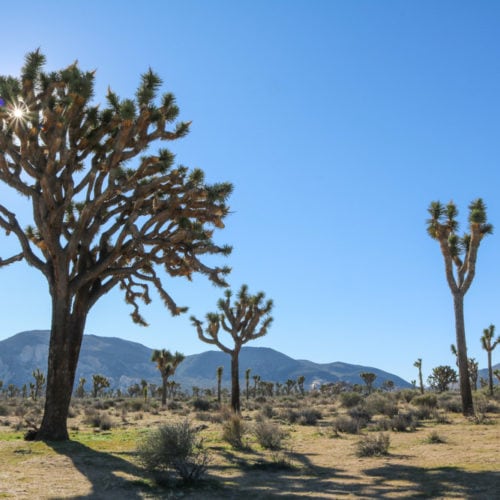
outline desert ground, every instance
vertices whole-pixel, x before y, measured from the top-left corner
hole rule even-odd
[[[231,426],[231,411],[208,398],[171,402],[165,409],[156,401],[127,398],[74,399],[68,423],[72,440],[61,443],[28,442],[23,439],[28,427],[36,424],[42,402],[0,399],[0,498],[39,499],[129,499],[152,498],[214,499],[375,498],[446,498],[489,499],[500,498],[500,403],[481,394],[477,405],[480,409],[476,418],[467,419],[460,414],[457,393],[446,393],[417,404],[417,392],[376,393],[365,397],[355,405],[339,395],[309,394],[270,398],[243,399],[243,409],[237,427]],[[209,458],[206,473],[197,480],[186,484],[172,473],[168,481],[159,484],[138,458],[138,447],[151,432],[161,426],[188,421],[200,439]],[[359,444],[382,436],[390,441],[386,454],[360,457]],[[274,436],[280,435],[269,450],[265,442]],[[258,436],[256,429],[260,422],[264,433]]]

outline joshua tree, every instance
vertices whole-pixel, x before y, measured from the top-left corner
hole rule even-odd
[[[223,366],[219,366],[217,369],[217,398],[219,405],[221,402],[221,389],[223,370]]]
[[[178,366],[185,358],[183,354],[177,351],[173,354],[168,350],[162,349],[153,351],[151,360],[156,363],[157,367],[160,372],[162,380],[162,406],[166,406],[167,394],[167,385],[169,377],[173,376]]]
[[[96,398],[101,394],[104,389],[109,387],[110,383],[108,378],[102,375],[98,374],[94,374],[92,377],[93,386],[92,391],[92,395],[95,399]]]
[[[78,385],[76,391],[76,396],[80,398],[83,398],[85,394],[85,391],[84,386],[86,382],[86,379],[83,377],[82,376],[79,380]]]
[[[258,385],[261,379],[262,378],[258,375],[253,375],[254,387],[253,391],[254,397],[254,398],[258,396],[257,395]]]
[[[360,375],[361,379],[362,378],[366,385],[368,394],[371,394],[373,388],[373,384],[376,378],[376,374],[371,372],[364,372],[360,373]]]
[[[213,312],[206,315],[207,323],[205,330],[201,321],[192,316],[191,320],[197,331],[199,337],[202,341],[214,345],[231,356],[231,407],[235,413],[240,413],[239,358],[239,354],[243,345],[266,334],[273,319],[270,315],[273,305],[272,299],[264,303],[264,293],[260,292],[255,295],[249,295],[247,285],[242,285],[235,302],[231,304],[232,291],[226,290],[224,298],[219,300],[217,304],[220,313]],[[233,346],[229,347],[220,340],[221,327],[231,337]]]
[[[304,396],[305,390],[304,388],[305,376],[301,375],[303,376],[298,376],[297,381],[297,385],[302,396],[303,394]]]
[[[248,367],[245,371],[245,376],[246,394],[246,398],[248,402],[249,396],[249,391],[250,377],[251,369],[249,368]]]
[[[133,99],[121,99],[109,89],[105,105],[93,104],[94,71],[82,71],[75,63],[64,69],[48,73],[43,71],[45,57],[38,50],[27,55],[20,78],[0,77],[0,183],[29,200],[33,211],[32,225],[24,229],[15,213],[2,203],[11,196],[3,196],[0,205],[0,227],[19,241],[19,252],[0,261],[2,267],[23,259],[46,277],[51,298],[52,313],[45,408],[41,425],[35,440],[68,440],[67,417],[87,314],[98,300],[118,285],[132,308],[132,319],[139,324],[147,325],[139,310],[139,302],[150,303],[150,289],[155,288],[173,315],[186,310],[176,304],[163,285],[162,279],[164,275],[190,277],[197,272],[204,273],[215,285],[226,286],[224,277],[230,270],[226,267],[209,267],[199,260],[206,254],[230,254],[230,247],[215,245],[212,239],[214,228],[224,228],[223,220],[228,213],[226,201],[232,189],[229,183],[206,185],[202,171],[174,165],[174,156],[168,149],[146,150],[160,141],[173,141],[188,134],[189,122],[173,124],[180,112],[171,93],[158,97],[162,81],[151,69],[142,76],[138,89]]]
[[[487,351],[488,363],[488,382],[489,392],[491,396],[493,393],[493,382],[492,359],[492,352],[495,348],[500,342],[500,335],[494,340],[495,327],[492,323],[489,327],[483,330],[483,335],[481,338],[481,342],[483,349]]]
[[[39,368],[38,368],[32,372],[32,374],[35,380],[34,387],[33,396],[33,400],[37,400],[42,393],[43,389],[44,386],[46,382],[45,375],[41,372]]]
[[[469,204],[469,232],[460,237],[457,235],[458,227],[457,217],[458,211],[454,203],[450,202],[445,208],[439,201],[432,202],[428,210],[430,217],[427,221],[427,228],[428,234],[439,242],[445,265],[446,278],[453,297],[455,318],[456,340],[458,355],[458,364],[460,379],[460,389],[462,401],[462,411],[465,416],[472,416],[474,412],[472,393],[469,376],[464,317],[464,297],[472,282],[475,274],[478,249],[484,236],[492,232],[493,226],[487,223],[486,207],[482,199],[478,199]]]
[[[444,392],[448,390],[451,383],[455,383],[457,380],[457,375],[456,371],[447,365],[442,365],[437,367],[433,368],[432,373],[428,378],[429,385],[434,389],[439,392]]]
[[[418,369],[419,373],[419,378],[420,390],[421,394],[424,394],[424,389],[422,371],[422,360],[423,359],[419,358],[414,362],[414,367],[416,367]]]

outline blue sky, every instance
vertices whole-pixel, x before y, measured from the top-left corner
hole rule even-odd
[[[490,221],[500,228],[500,39],[500,3],[493,1],[216,1],[116,1],[28,2],[3,6],[0,74],[18,74],[25,54],[39,46],[48,58],[47,69],[60,69],[77,59],[83,69],[96,69],[96,101],[103,101],[108,84],[123,98],[133,95],[141,74],[151,66],[164,80],[163,90],[175,93],[183,120],[194,121],[189,136],[170,145],[180,163],[205,170],[208,182],[231,181],[236,186],[230,202],[233,212],[216,240],[234,246],[233,254],[223,262],[233,267],[230,281],[233,289],[247,282],[251,292],[262,290],[275,301],[274,323],[268,335],[252,345],[273,347],[292,357],[320,362],[340,361],[375,366],[411,380],[417,377],[413,362],[421,356],[425,377],[437,364],[455,364],[448,347],[454,340],[453,306],[438,245],[425,232],[426,209],[432,200],[456,201],[465,226],[467,203],[480,196],[486,201]],[[194,354],[212,347],[199,342],[187,315],[172,319],[158,297],[142,312],[151,325],[142,329],[131,322],[127,308],[117,289],[101,300],[89,314],[86,333],[126,338],[150,346]],[[45,282],[36,270],[18,264],[0,270],[3,294],[0,306],[0,340],[24,330],[50,328],[50,306]],[[500,238],[494,233],[480,247],[476,279],[466,297],[465,308],[469,353],[486,367],[486,355],[478,343],[483,329],[492,323],[500,325]],[[179,279],[165,279],[172,296],[199,318],[213,309],[222,292],[200,277],[189,283]],[[28,205],[0,185],[1,201],[29,223]],[[5,258],[16,248],[14,240],[0,236],[0,255]]]

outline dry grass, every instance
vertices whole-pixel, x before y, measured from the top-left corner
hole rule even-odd
[[[135,454],[138,443],[148,430],[173,419],[184,419],[187,406],[175,411],[125,411],[112,407],[105,410],[113,424],[109,431],[94,429],[84,423],[85,413],[77,410],[69,422],[72,442],[51,444],[22,441],[23,431],[16,431],[17,416],[3,416],[0,428],[0,498],[53,499],[65,498],[124,499],[155,498],[213,499],[248,498],[309,498],[322,499],[345,498],[463,498],[486,499],[497,498],[500,482],[500,464],[498,450],[500,439],[500,414],[488,415],[489,424],[475,424],[456,414],[449,414],[449,424],[429,420],[419,424],[415,432],[389,432],[391,444],[388,457],[359,458],[356,453],[360,435],[335,433],[333,424],[335,417],[331,401],[317,407],[324,417],[314,426],[287,423],[278,417],[273,419],[287,434],[282,450],[265,450],[251,433],[245,436],[247,446],[236,450],[222,439],[222,424],[218,418],[198,420],[195,411],[189,415],[195,425],[204,425],[201,433],[212,457],[207,480],[196,487],[182,487],[178,484],[166,489],[155,486],[139,466]],[[255,422],[260,411],[243,411],[244,421]],[[429,443],[428,436],[435,431],[446,442],[438,444]]]

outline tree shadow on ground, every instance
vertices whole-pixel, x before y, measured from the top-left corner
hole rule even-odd
[[[387,464],[383,466],[365,470],[364,473],[374,479],[372,486],[377,498],[392,498],[395,492],[406,491],[407,496],[401,498],[438,498],[458,497],[462,498],[487,499],[497,498],[500,490],[500,471],[483,471],[477,472],[465,471],[457,467],[446,467],[424,468],[399,464]],[[393,484],[397,480],[397,485]]]
[[[76,441],[68,441],[64,442],[47,442],[47,445],[60,455],[64,455],[70,459],[75,467],[91,484],[91,493],[73,496],[72,499],[139,499],[145,497],[140,493],[147,493],[151,488],[144,479],[145,472],[134,464],[125,459],[112,454],[95,450]],[[130,453],[121,453],[121,455],[130,455]]]
[[[355,477],[333,467],[326,467],[313,464],[308,456],[282,450],[274,452],[259,453],[252,449],[246,458],[227,450],[220,450],[221,455],[226,459],[226,464],[212,466],[211,470],[216,473],[219,478],[229,472],[233,473],[226,481],[220,492],[220,498],[233,498],[244,499],[248,498],[269,499],[277,498],[282,499],[295,499],[307,497],[318,499],[337,498],[359,493],[362,485],[357,485]]]

